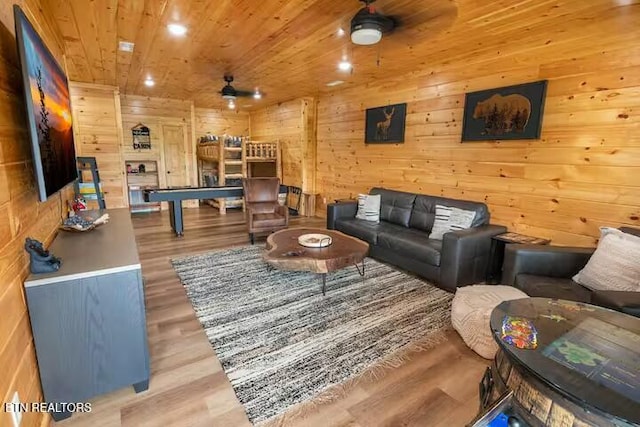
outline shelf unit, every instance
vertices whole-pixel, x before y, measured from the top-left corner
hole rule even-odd
[[[159,189],[159,183],[158,166],[156,160],[129,160],[125,162],[125,169],[127,177],[127,183],[129,199],[129,205],[131,213],[158,211],[161,209],[161,204],[154,202],[145,202],[143,196],[143,191],[149,189]],[[144,164],[145,172],[139,172],[140,166]]]

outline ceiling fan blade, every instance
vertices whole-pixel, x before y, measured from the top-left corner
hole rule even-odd
[[[248,97],[253,96],[254,92],[253,91],[237,90],[236,91],[236,96],[243,97]]]

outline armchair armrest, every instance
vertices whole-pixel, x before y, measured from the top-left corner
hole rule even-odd
[[[567,247],[535,245],[517,244],[510,244],[505,247],[502,282],[507,285],[514,286],[518,274],[529,274],[560,278],[570,278],[578,272],[585,266],[595,249],[591,248]]]
[[[342,218],[352,218],[356,216],[357,210],[357,200],[352,202],[348,202],[334,203],[327,205],[327,229],[335,229],[335,223],[337,219]]]
[[[289,218],[289,209],[287,206],[283,205],[277,205],[275,209],[275,212],[280,215],[284,216],[286,220],[287,225],[288,224]]]
[[[440,275],[440,285],[452,291],[459,285],[477,283],[485,280],[490,256],[491,237],[507,231],[506,227],[495,225],[486,225],[453,232],[444,233],[441,256]]]
[[[626,291],[593,291],[591,298],[592,304],[605,307],[635,316],[640,318],[640,292]]]

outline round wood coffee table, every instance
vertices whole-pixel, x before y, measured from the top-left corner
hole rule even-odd
[[[320,274],[322,278],[322,291],[325,296],[326,284],[326,276],[328,272],[335,271],[353,265],[357,268],[360,275],[364,278],[364,261],[369,249],[368,243],[334,230],[307,228],[292,228],[275,232],[267,237],[266,250],[262,256],[265,261],[276,268],[291,271],[309,271]],[[321,248],[311,248],[300,245],[297,240],[301,235],[314,233],[330,235],[332,239],[331,245]],[[362,262],[362,269],[357,265]]]

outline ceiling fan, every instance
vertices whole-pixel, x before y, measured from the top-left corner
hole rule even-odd
[[[360,10],[356,14],[351,21],[351,39],[354,44],[363,45],[372,45],[378,43],[381,39],[383,34],[392,31],[398,24],[398,20],[391,16],[385,15],[377,12],[373,3],[377,0],[359,0],[366,5]]]
[[[226,84],[220,91],[222,98],[229,101],[234,101],[238,97],[252,97],[256,99],[260,99],[264,95],[257,89],[254,91],[238,90],[234,88],[231,84],[234,80],[233,75],[229,74],[224,74],[224,80]]]

